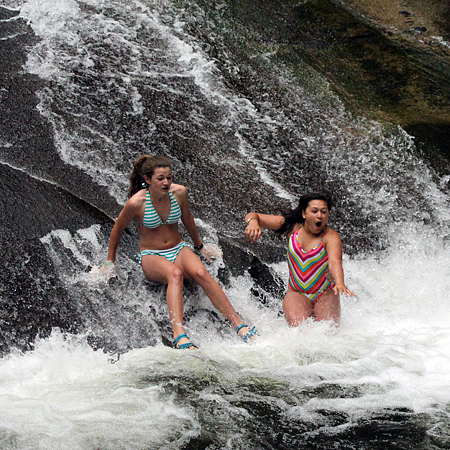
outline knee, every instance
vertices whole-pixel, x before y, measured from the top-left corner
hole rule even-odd
[[[174,268],[171,273],[168,280],[169,284],[173,283],[174,284],[182,284],[183,282],[183,274],[181,269],[174,267]]]
[[[285,319],[288,324],[289,327],[297,327],[301,325],[303,321],[307,318],[307,315],[305,314],[294,313],[290,311],[284,311],[284,315]]]
[[[290,327],[297,327],[303,323],[307,319],[312,316],[313,312],[312,305],[310,301],[305,299],[303,296],[297,296],[295,297],[287,295],[284,300],[283,305],[283,311],[285,319]]]
[[[193,275],[194,275],[194,278],[197,282],[206,281],[210,278],[211,278],[207,270],[202,266],[196,269]]]

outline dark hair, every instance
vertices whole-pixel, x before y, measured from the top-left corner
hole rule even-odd
[[[130,181],[129,193],[129,197],[130,197],[137,193],[141,189],[145,188],[145,184],[144,175],[150,178],[152,177],[154,173],[156,168],[161,167],[168,167],[172,170],[172,165],[171,161],[167,158],[161,155],[157,155],[153,156],[149,155],[142,155],[136,160],[134,164],[133,169],[129,177]]]
[[[322,192],[318,192],[305,194],[300,197],[298,207],[282,215],[286,218],[283,224],[276,232],[282,234],[287,233],[291,231],[295,224],[299,223],[303,224],[305,220],[303,217],[303,213],[309,205],[310,201],[315,200],[322,200],[326,202],[330,212],[333,205],[333,199],[330,193],[324,191]]]

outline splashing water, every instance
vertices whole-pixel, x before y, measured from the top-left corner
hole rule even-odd
[[[259,329],[259,339],[246,346],[194,285],[186,287],[186,329],[200,351],[182,352],[166,347],[170,335],[164,289],[146,282],[133,256],[137,249],[127,243],[118,260],[119,278],[112,285],[93,275],[92,268],[101,265],[106,253],[108,230],[98,225],[74,231],[54,229],[40,240],[84,325],[77,336],[54,329],[50,337],[37,339],[31,352],[14,352],[0,360],[0,447],[7,449],[280,448],[330,448],[341,441],[343,448],[378,448],[374,443],[381,435],[384,448],[400,448],[420,442],[421,448],[446,448],[448,442],[450,381],[449,326],[449,200],[445,177],[440,179],[415,152],[414,141],[402,130],[352,117],[329,91],[325,82],[305,67],[305,73],[320,86],[313,93],[286,68],[274,66],[272,53],[248,57],[263,70],[273,69],[267,81],[270,91],[246,96],[231,86],[227,73],[243,71],[226,47],[227,27],[242,35],[226,18],[227,4],[216,4],[216,23],[195,3],[82,0],[53,2],[43,0],[22,2],[20,14],[41,39],[31,51],[25,68],[46,82],[39,94],[41,114],[52,124],[56,148],[61,160],[84,171],[99,185],[106,186],[119,204],[125,200],[126,174],[134,157],[146,147],[171,155],[181,179],[200,185],[192,188],[194,202],[204,214],[198,223],[206,242],[219,248],[219,258],[207,268],[217,278],[227,269],[220,253],[223,242],[247,255],[259,252],[243,243],[242,212],[249,207],[273,208],[278,199],[290,205],[311,182],[337,189],[343,200],[335,218],[348,250],[344,262],[347,284],[359,297],[342,299],[342,323],[338,330],[326,323],[308,322],[297,329],[289,329],[280,313],[282,299],[267,292],[265,302],[254,295],[254,281],[236,256],[223,288],[241,315]],[[191,31],[196,21],[211,31],[209,44],[217,51],[216,59]],[[372,230],[380,234],[381,245],[374,251],[357,243]],[[287,283],[287,264],[268,260],[269,271]],[[264,236],[266,244],[284,246]]]

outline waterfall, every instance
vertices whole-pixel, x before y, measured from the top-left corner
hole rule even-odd
[[[9,116],[0,130],[3,217],[1,244],[6,250],[1,278],[0,447],[7,449],[80,449],[359,448],[407,448],[448,448],[450,340],[448,303],[450,218],[448,161],[437,170],[417,147],[416,139],[395,123],[378,121],[350,108],[302,51],[294,59],[288,48],[292,43],[273,23],[269,3],[258,12],[268,29],[243,24],[242,14],[257,14],[227,1],[123,0],[8,0],[0,9],[6,62],[13,73],[1,90]],[[174,163],[174,180],[189,187],[191,207],[204,242],[216,248],[220,257],[207,266],[244,319],[256,325],[260,335],[256,344],[244,345],[195,284],[185,283],[186,328],[200,352],[181,352],[169,348],[170,330],[164,288],[146,281],[136,260],[139,236],[132,226],[124,236],[118,252],[118,278],[108,284],[94,270],[105,260],[110,229],[126,198],[129,171],[136,157],[143,153],[166,154]],[[243,220],[249,210],[276,214],[294,205],[301,193],[324,188],[332,191],[337,203],[329,222],[343,237],[346,283],[359,297],[342,299],[342,323],[338,330],[326,323],[307,322],[297,329],[289,329],[279,311],[288,276],[284,241],[267,232],[256,246],[245,242]],[[279,2],[278,13],[288,27],[293,25],[288,2]],[[319,47],[317,39],[303,34],[302,46]]]

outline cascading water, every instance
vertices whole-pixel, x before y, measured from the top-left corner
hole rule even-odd
[[[0,447],[6,449],[72,449],[367,448],[448,448],[450,390],[449,271],[449,214],[448,175],[436,174],[416,151],[414,140],[399,128],[356,117],[346,109],[319,74],[301,59],[294,68],[277,60],[280,43],[264,41],[264,30],[245,28],[231,16],[232,2],[212,2],[67,0],[7,1],[1,15],[6,37],[23,51],[25,84],[38,95],[37,109],[49,137],[47,146],[29,150],[17,134],[2,132],[1,172],[15,188],[3,195],[5,204],[23,211],[1,239],[8,249],[0,294],[3,310],[0,374]],[[137,154],[164,153],[174,161],[176,182],[187,185],[203,241],[216,247],[222,256],[208,266],[242,316],[259,329],[258,343],[245,346],[194,285],[186,285],[186,328],[200,352],[179,352],[165,346],[170,335],[164,288],[146,282],[134,257],[138,247],[134,228],[125,235],[118,254],[119,277],[109,285],[94,273],[104,260],[112,222],[126,198],[127,174]],[[341,233],[345,247],[344,267],[348,286],[358,294],[358,299],[342,299],[342,323],[338,330],[325,323],[309,322],[297,329],[289,329],[279,311],[287,277],[284,243],[266,233],[261,244],[251,246],[244,241],[242,219],[248,210],[274,213],[294,204],[300,193],[324,187],[332,190],[339,202],[332,214],[332,226]],[[38,135],[31,126],[16,132]],[[23,34],[26,47],[16,40]]]

